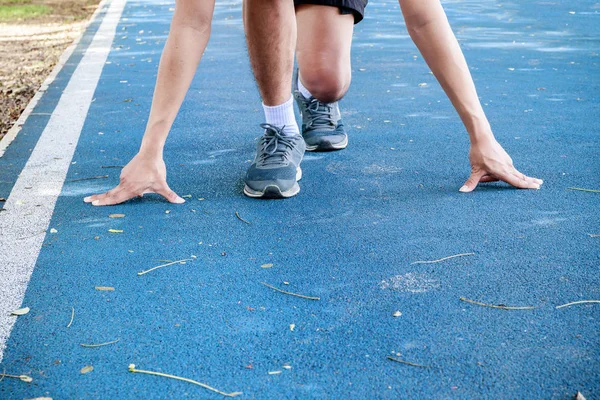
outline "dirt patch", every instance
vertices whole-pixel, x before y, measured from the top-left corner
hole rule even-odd
[[[87,22],[100,0],[62,0],[44,1],[0,0],[0,8],[5,12],[0,17],[4,16],[0,25],[0,90],[0,140],[19,117],[30,100],[57,63],[62,53],[84,29]],[[10,7],[23,7],[25,6],[40,6],[26,9],[39,10],[42,6],[50,10],[43,14],[35,12],[28,13],[8,12]]]

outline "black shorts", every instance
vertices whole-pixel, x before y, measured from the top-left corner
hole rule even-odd
[[[319,5],[336,7],[340,8],[341,14],[350,14],[354,15],[355,24],[359,22],[363,19],[364,15],[364,10],[367,4],[368,0],[294,0],[295,7],[296,6],[304,4]]]

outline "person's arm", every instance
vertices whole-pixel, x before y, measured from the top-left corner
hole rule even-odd
[[[469,156],[472,170],[469,178],[459,190],[463,192],[469,192],[475,189],[478,183],[501,180],[519,188],[539,189],[543,181],[535,178],[529,177],[516,170],[510,157],[495,139],[480,102],[464,56],[450,26],[439,0],[399,0],[409,34],[458,113],[470,137],[471,145]]]
[[[143,139],[138,154],[122,169],[119,185],[105,193],[86,197],[84,201],[96,206],[117,204],[147,193],[158,193],[173,203],[184,203],[183,199],[170,189],[166,180],[166,168],[163,158],[163,149],[169,132],[196,71],[209,39],[215,0],[177,0],[169,34],[162,54],[150,113]]]

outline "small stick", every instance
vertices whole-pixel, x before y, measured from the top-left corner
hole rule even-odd
[[[46,233],[46,231],[42,231],[40,232],[30,236],[26,236],[20,237],[17,239],[20,240],[27,239],[35,237],[44,233]]]
[[[307,296],[290,292],[284,291],[266,283],[262,282],[260,282],[261,284],[281,293],[293,296],[311,300],[320,300],[320,298],[318,297]]]
[[[589,236],[593,238],[598,237],[600,237],[600,234],[592,234],[588,233]]]
[[[100,347],[108,345],[114,344],[120,341],[120,339],[116,339],[116,340],[109,342],[98,344],[82,344],[80,345],[81,347],[92,348]]]
[[[74,318],[74,307],[72,307],[72,312],[70,321],[66,327],[66,328],[70,328],[71,324],[72,325]]]
[[[435,260],[427,261],[418,261],[411,263],[411,265],[416,264],[426,264],[435,263],[439,262],[458,257],[469,256],[475,255],[475,253],[461,253],[463,254],[459,254],[453,255],[439,259]]]
[[[526,310],[538,308],[539,307],[534,306],[530,306],[514,307],[502,305],[495,305],[483,303],[467,299],[463,297],[460,297],[460,300],[469,303],[492,308],[508,310]]]
[[[238,212],[236,210],[235,214],[238,219],[245,223],[249,225],[252,223],[242,218]]]
[[[175,264],[180,263],[184,263],[187,261],[191,261],[194,259],[184,259],[176,261],[154,267],[148,270],[143,271],[138,273],[137,275],[140,276],[157,269]]]
[[[5,378],[5,377],[10,378],[20,379],[21,381],[28,382],[28,383],[33,381],[34,380],[30,377],[26,375],[19,375],[19,376],[2,373],[0,373],[0,377]]]
[[[430,368],[430,367],[409,362],[395,358],[388,355],[387,358],[388,359],[392,361],[408,365],[421,368]]]
[[[113,165],[109,166],[101,166],[101,168],[122,168],[120,169],[124,168],[124,166],[116,165]]]
[[[85,178],[80,178],[67,181],[65,182],[74,182],[90,180],[99,179],[104,179],[109,177],[108,175],[105,175],[101,176],[97,176]]]
[[[129,372],[136,373],[142,373],[152,375],[160,376],[183,381],[198,385],[206,389],[227,397],[235,397],[242,394],[242,392],[238,392],[226,393],[212,387],[206,384],[195,381],[194,380],[177,376],[163,373],[136,369],[134,364],[130,364],[128,368]]]
[[[596,190],[583,188],[574,187],[570,187],[567,189],[571,190],[580,191],[596,193],[600,193],[600,190]]]
[[[571,306],[574,305],[582,304],[595,303],[600,303],[600,300],[581,300],[583,301],[578,301],[565,304],[558,306],[556,306],[556,309],[558,309]]]

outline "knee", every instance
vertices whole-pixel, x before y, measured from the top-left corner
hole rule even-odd
[[[320,101],[327,103],[335,102],[344,96],[350,85],[351,75],[349,68],[335,68],[335,66],[321,66],[313,64],[300,70],[301,79],[304,86],[309,90],[312,95]]]
[[[203,34],[210,34],[212,21],[213,9],[209,3],[198,2],[194,0],[176,0],[176,7],[172,24],[176,27],[186,27],[191,28]]]

